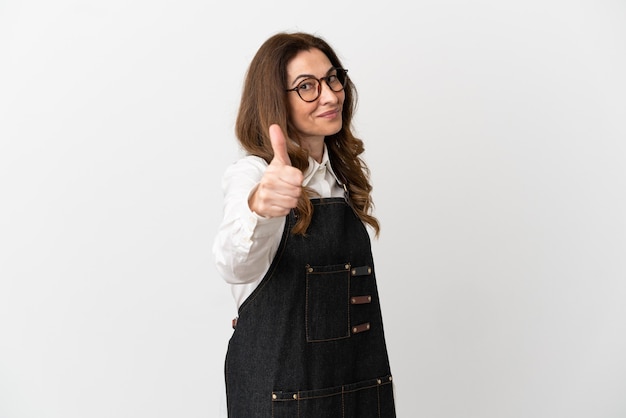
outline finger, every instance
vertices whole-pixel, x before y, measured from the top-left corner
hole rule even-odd
[[[276,161],[282,165],[292,165],[289,156],[288,156],[286,140],[283,132],[280,126],[276,124],[270,125],[269,131],[270,139],[272,147],[274,153],[274,157],[272,163]]]

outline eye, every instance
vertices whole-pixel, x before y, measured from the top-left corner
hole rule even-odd
[[[330,74],[327,78],[329,84],[337,84],[339,81],[338,76],[335,74],[331,75]]]
[[[317,89],[317,81],[312,79],[307,79],[300,83],[297,87],[298,90],[303,92]]]

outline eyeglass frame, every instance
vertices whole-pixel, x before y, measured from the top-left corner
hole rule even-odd
[[[322,80],[326,83],[330,90],[336,93],[343,91],[347,85],[348,79],[347,72],[348,74],[348,69],[337,67],[330,71],[337,71],[337,74],[333,74],[325,76],[320,78],[312,77],[308,77],[301,82],[295,87],[291,89],[286,89],[286,93],[287,92],[295,91],[298,95],[300,99],[308,103],[311,103],[317,100],[321,96],[322,84]],[[305,100],[300,94],[299,88],[302,83],[307,80],[316,80],[318,83],[317,94],[315,98],[311,100]],[[332,89],[332,88],[328,82],[328,78],[333,76],[337,77],[339,72],[343,72],[345,79],[344,83],[341,84],[341,89],[336,91]]]

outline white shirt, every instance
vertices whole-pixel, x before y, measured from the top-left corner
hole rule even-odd
[[[254,156],[246,156],[228,167],[222,179],[222,189],[224,194],[223,219],[219,227],[213,246],[213,253],[218,271],[224,280],[232,285],[231,290],[238,308],[258,285],[269,268],[279,246],[285,223],[285,217],[264,218],[251,211],[248,205],[248,199],[250,194],[260,181],[268,165],[262,158]],[[320,164],[309,156],[309,166],[304,175],[303,185],[308,187],[323,197],[344,197],[344,191],[330,164],[326,147]]]

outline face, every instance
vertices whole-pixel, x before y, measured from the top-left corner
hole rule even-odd
[[[312,102],[304,102],[295,91],[287,93],[291,112],[291,121],[304,141],[323,141],[325,136],[337,133],[342,127],[342,108],[345,96],[345,91],[334,92],[330,89],[326,82],[322,80],[321,87],[321,92],[318,98]],[[317,49],[306,51],[301,51],[287,64],[287,71],[288,89],[294,88],[304,80],[311,77],[319,79],[328,75],[334,67],[324,53]]]

